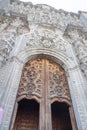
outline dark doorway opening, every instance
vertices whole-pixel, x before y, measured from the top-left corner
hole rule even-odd
[[[39,130],[39,104],[34,100],[30,100],[24,99],[19,102],[17,114],[14,126],[14,130]]]
[[[69,114],[69,106],[65,103],[54,102],[51,106],[52,116],[52,130],[72,130],[72,128]]]

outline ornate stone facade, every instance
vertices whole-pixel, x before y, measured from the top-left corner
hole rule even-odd
[[[37,95],[41,98],[42,91],[40,87],[42,81],[37,77],[40,77],[39,73],[40,69],[37,69],[37,71],[31,70],[31,69],[34,64],[37,65],[37,63],[33,64],[34,60],[33,60],[32,65],[28,66],[31,68],[27,72],[27,67],[25,67],[25,74],[27,78],[22,77],[21,84],[20,80],[23,68],[24,65],[33,59],[41,58],[40,57],[49,59],[52,61],[54,61],[64,68],[67,78],[69,88],[70,92],[66,92],[67,88],[61,89],[61,85],[57,87],[53,88],[52,83],[56,86],[59,78],[61,77],[57,73],[51,74],[49,78],[52,79],[49,85],[53,90],[54,91],[49,91],[51,97],[54,92],[55,94],[53,95],[61,97],[63,94],[67,99],[67,94],[70,95],[74,109],[78,130],[86,130],[87,128],[87,80],[86,82],[87,76],[87,20],[87,12],[80,12],[77,14],[69,12],[62,10],[57,10],[47,5],[34,5],[30,2],[26,3],[18,1],[11,1],[7,0],[9,1],[8,8],[0,8],[0,92],[0,105],[4,110],[2,121],[0,125],[0,130],[9,130],[11,120],[17,93],[21,96],[22,90],[21,86],[18,92],[19,84],[24,85],[23,90],[24,94],[29,96],[29,94],[33,93]],[[52,69],[50,62],[50,68],[48,69]],[[29,79],[29,83],[26,83],[28,79]],[[32,79],[36,79],[33,83]],[[41,69],[44,66],[40,66]],[[68,95],[68,101],[70,99]],[[37,86],[35,85],[37,81]]]

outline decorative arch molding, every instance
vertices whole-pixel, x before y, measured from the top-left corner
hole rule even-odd
[[[69,69],[73,69],[75,67],[79,67],[78,64],[79,63],[77,63],[74,61],[73,61],[67,56],[60,51],[58,51],[51,49],[43,48],[45,49],[41,48],[31,48],[33,49],[29,48],[25,48],[22,52],[21,50],[18,55],[13,58],[20,60],[19,61],[24,64],[30,60],[33,59],[37,58],[38,56],[42,57],[46,57],[51,59],[57,63],[61,64],[59,65],[64,65],[65,67],[65,68]]]
[[[22,72],[23,68],[23,67],[27,61],[34,59],[40,56],[41,57],[47,57],[52,60],[61,65],[62,65],[66,72],[67,77],[70,91],[72,101],[74,109],[76,119],[78,130],[86,130],[87,126],[87,111],[85,106],[86,102],[86,98],[84,94],[84,92],[82,88],[84,84],[84,80],[81,73],[80,69],[77,62],[73,51],[71,47],[69,45],[70,49],[69,51],[71,51],[72,57],[71,59],[61,51],[56,50],[47,48],[34,48],[26,47],[25,49],[19,50],[13,58],[12,66],[13,66],[12,72],[10,76],[11,77],[7,84],[8,88],[7,97],[6,97],[2,100],[5,100],[6,103],[4,107],[4,113],[1,128],[1,130],[9,130],[9,127],[11,119],[14,106],[17,93],[19,85]]]
[[[27,95],[21,95],[18,99],[17,97],[17,102],[19,102],[23,99],[27,99],[32,100],[32,99],[36,101],[38,103],[40,103],[40,101],[38,97],[36,96],[32,96],[31,98],[27,97],[25,96]]]
[[[54,97],[53,99],[52,97],[51,104],[55,102],[66,103],[67,105],[71,107],[72,105],[70,101],[65,98],[62,99],[62,100],[57,97]]]

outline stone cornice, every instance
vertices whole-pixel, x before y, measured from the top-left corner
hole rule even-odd
[[[79,16],[81,11],[78,14],[70,12],[65,11],[60,9],[61,10],[58,10],[50,6],[44,4],[40,4],[34,5],[30,2],[26,2],[16,1],[17,2],[12,2],[9,6],[9,10],[7,14],[4,10],[0,12],[2,13],[1,14],[0,16],[3,16],[3,18],[12,19],[14,17],[18,17],[23,20],[26,21],[27,25],[30,23],[44,24],[52,26],[59,28],[64,32],[65,31],[64,35],[65,35],[67,31],[65,30],[70,30],[71,26],[74,30],[76,27],[76,29],[81,27],[82,30],[82,26],[83,26],[80,20]]]
[[[77,26],[70,24],[68,24],[66,28],[64,33],[64,37],[70,38],[69,37],[71,32],[72,33],[77,32],[80,38],[83,38],[83,36],[86,41],[87,39],[87,29],[83,28],[83,26],[81,26],[75,25]]]
[[[65,31],[66,26],[69,24],[74,24],[74,25],[78,24],[80,26],[82,25],[80,19],[79,20],[79,15],[74,13],[63,11],[65,10],[60,10],[54,9],[54,8],[47,5],[41,4],[33,5],[32,3],[28,2],[23,2],[19,1],[21,2],[17,1],[19,2],[12,2],[11,6],[10,4],[9,6],[9,10],[7,15],[15,15],[15,16],[24,18],[27,17],[28,22],[40,23],[45,24],[45,23],[47,24],[54,25],[58,27],[59,25],[59,27],[64,29]]]

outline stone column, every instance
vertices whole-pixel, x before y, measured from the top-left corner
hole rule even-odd
[[[0,128],[0,130],[9,130],[9,128],[11,120],[14,107],[15,102],[18,89],[21,75],[23,66],[23,64],[16,60],[12,62],[12,67],[13,65],[11,72],[11,74],[7,83],[7,88],[5,94],[5,96],[3,98],[3,110],[4,108],[3,116]]]
[[[16,101],[15,105],[12,116],[11,121],[10,130],[13,130],[16,117],[18,108],[18,103]]]
[[[78,130],[86,130],[87,128],[87,113],[86,104],[86,100],[87,100],[84,93],[83,86],[84,82],[82,81],[84,81],[81,73],[79,67],[75,67],[71,69],[69,69],[69,75],[68,79],[70,91],[73,105],[76,119]]]
[[[3,109],[4,105],[3,107],[4,104],[3,99],[5,96],[6,91],[8,88],[7,84],[11,75],[13,68],[12,63],[5,63],[7,64],[3,64],[3,65],[0,69],[0,105]]]

